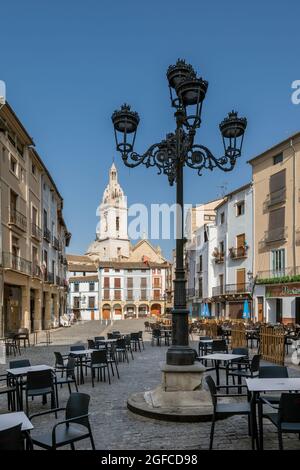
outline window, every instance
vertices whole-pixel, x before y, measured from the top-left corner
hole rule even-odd
[[[133,288],[133,279],[132,277],[128,277],[127,280],[127,288]]]
[[[245,202],[243,201],[241,201],[237,203],[236,208],[236,216],[239,216],[244,215],[245,211]]]
[[[118,257],[121,256],[121,247],[117,247],[117,253]]]
[[[109,272],[109,268],[104,268],[104,272]]]
[[[33,205],[32,208],[32,223],[35,225],[39,225],[37,224],[38,220],[38,214],[37,210]]]
[[[74,283],[74,292],[79,292],[79,283]]]
[[[156,290],[156,288],[153,292],[154,296],[154,300],[160,300],[160,290]]]
[[[121,278],[114,278],[114,288],[117,289],[121,288]]]
[[[91,297],[89,297],[88,300],[88,308],[93,309],[95,308],[95,297],[93,296]]]
[[[120,219],[117,215],[116,220],[116,231],[119,231],[120,226],[119,221],[120,223]]]
[[[141,288],[146,288],[147,286],[147,278],[143,277],[141,279]]]
[[[19,257],[19,239],[16,237],[12,236],[12,253],[13,257]],[[15,261],[14,259],[13,262]]]
[[[95,291],[95,283],[93,282],[89,282],[89,290],[90,292]]]
[[[34,175],[36,175],[36,167],[34,163],[32,163],[32,168],[31,168],[33,176]]]
[[[127,300],[133,300],[133,291],[132,290],[128,290],[127,293]]]
[[[281,207],[281,208],[274,210],[269,213],[269,229],[267,235],[267,242],[273,242],[278,241],[284,239],[286,235],[285,232],[285,207]]]
[[[203,263],[202,265],[203,261],[202,261],[203,259],[201,254],[199,257],[199,267],[198,272],[202,272],[203,268]]]
[[[285,250],[283,249],[279,249],[277,250],[272,250],[271,253],[271,263],[272,271],[277,274],[281,274],[284,275],[285,271]]]
[[[147,293],[146,289],[141,289],[141,295],[140,300],[147,300]]]
[[[225,221],[225,214],[223,211],[220,215],[220,224],[223,224]]]
[[[10,169],[16,176],[17,174],[17,161],[12,155],[10,158]]]
[[[160,278],[154,278],[154,287],[160,287]]]
[[[206,228],[204,231],[204,242],[205,244],[208,240],[208,236]]]
[[[44,208],[43,214],[43,218],[44,228],[47,229],[48,227],[48,217],[47,212]]]
[[[120,269],[115,269],[115,272],[120,272]]]
[[[103,298],[105,300],[110,300],[110,293],[109,289],[104,289]]]
[[[275,165],[279,163],[283,162],[283,153],[281,153],[279,154],[274,156],[273,159],[273,165]]]
[[[114,290],[114,300],[121,300],[121,290]]]
[[[221,254],[224,254],[224,241],[221,241],[219,244],[219,250]]]
[[[108,277],[104,277],[104,288],[109,288],[110,286],[110,278]]]

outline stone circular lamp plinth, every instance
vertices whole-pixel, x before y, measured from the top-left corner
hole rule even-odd
[[[154,390],[132,394],[127,401],[127,406],[129,410],[137,414],[151,418],[170,421],[187,422],[207,421],[211,420],[213,408],[211,398],[209,392],[203,388],[203,379],[206,368],[198,363],[186,366],[175,366],[164,363],[160,363],[160,367],[162,372],[162,383]]]

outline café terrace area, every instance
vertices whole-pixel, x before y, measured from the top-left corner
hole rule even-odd
[[[17,438],[16,434],[5,435],[8,429],[22,422],[24,427],[19,431],[24,439],[24,447],[39,449],[56,424],[66,419],[64,410],[54,413],[31,417],[55,407],[63,408],[76,393],[90,396],[89,403],[78,400],[73,403],[73,413],[70,428],[82,429],[84,439],[74,442],[68,441],[62,449],[92,449],[93,444],[99,450],[135,449],[148,450],[205,450],[210,448],[211,419],[205,422],[173,422],[143,417],[128,410],[127,401],[130,395],[155,389],[161,382],[161,373],[159,363],[164,362],[170,339],[170,321],[156,325],[154,320],[132,319],[117,321],[107,327],[98,321],[80,322],[71,326],[54,330],[47,334],[40,332],[37,338],[29,337],[30,342],[11,338],[2,341],[2,345],[6,345],[6,363],[0,364],[0,440],[13,444]],[[226,397],[227,389],[219,388],[216,393],[224,396],[217,399],[217,407],[223,403],[232,406],[226,415],[216,414],[213,442],[213,449],[235,450],[247,450],[252,448],[279,449],[277,426],[266,416],[271,413],[278,415],[278,404],[286,406],[281,400],[283,396],[296,397],[297,385],[300,392],[300,367],[292,357],[294,342],[298,337],[298,330],[295,326],[268,328],[247,323],[214,322],[207,320],[190,326],[190,344],[195,351],[196,361],[208,368],[204,375],[205,388],[236,384],[228,390],[232,396],[241,393],[245,396]],[[291,416],[285,416],[285,420],[295,421],[298,416],[298,422],[284,424],[295,433],[283,433],[283,449],[300,449],[300,425],[299,408]],[[74,417],[74,407],[77,417],[89,412],[88,423],[78,423]],[[62,437],[65,427],[64,423],[57,427],[57,441]],[[259,418],[261,409],[264,416],[262,430]],[[256,388],[248,384],[256,378]],[[16,365],[12,361],[26,361]],[[64,383],[67,374],[70,383]],[[94,380],[91,371],[94,363]],[[284,361],[286,369],[281,367]],[[43,399],[47,392],[47,400]]]

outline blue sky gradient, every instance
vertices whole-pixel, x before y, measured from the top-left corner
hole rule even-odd
[[[73,236],[69,252],[82,253],[93,239],[97,222],[96,209],[107,181],[107,173],[114,157],[119,170],[120,180],[130,203],[174,203],[175,189],[168,186],[166,177],[157,175],[154,169],[139,168],[132,170],[123,167],[115,150],[113,130],[110,118],[112,111],[125,101],[131,104],[141,117],[136,144],[136,151],[142,151],[174,129],[174,123],[165,74],[167,67],[179,57],[187,59],[210,84],[203,109],[203,122],[196,141],[206,145],[217,155],[221,154],[222,146],[218,124],[233,107],[247,117],[249,123],[245,140],[243,156],[231,175],[217,171],[198,177],[196,172],[190,169],[185,170],[185,199],[187,203],[198,203],[213,199],[221,194],[220,186],[226,182],[229,191],[249,181],[251,173],[247,160],[296,131],[300,130],[300,107],[291,103],[291,83],[300,78],[300,72],[298,56],[300,4],[297,0],[279,1],[195,0],[180,1],[176,0],[117,0],[113,2],[104,0],[47,0],[11,0],[0,6],[1,23],[0,34],[1,53],[0,66],[0,79],[6,82],[8,100],[34,139],[38,150],[53,176],[65,201],[65,218]],[[175,240],[153,241],[160,244],[166,255],[170,255]]]

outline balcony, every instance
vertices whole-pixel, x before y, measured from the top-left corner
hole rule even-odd
[[[274,284],[279,283],[299,281],[300,275],[300,266],[295,266],[297,267],[292,267],[274,270],[264,271],[259,271],[256,276],[257,284],[269,284],[267,283]]]
[[[240,283],[238,284],[227,284],[223,286],[217,286],[212,288],[212,295],[215,296],[228,295],[237,294],[250,293],[251,291],[251,287],[250,283]]]
[[[233,247],[229,249],[230,258],[234,260],[243,259],[243,258],[247,258],[247,254],[248,246],[243,246],[235,248]]]
[[[52,239],[52,244],[53,248],[57,250],[57,252],[60,248],[60,245],[58,240],[57,238],[53,236]]]
[[[11,269],[14,270],[30,275],[32,274],[32,263],[29,261],[19,257],[11,253],[7,252],[3,253],[3,267],[7,269]]]
[[[41,241],[42,237],[42,231],[40,227],[39,227],[34,223],[32,223],[31,226],[31,233],[32,237],[39,241]]]
[[[280,189],[275,191],[269,194],[268,194],[267,198],[265,202],[265,207],[266,209],[275,205],[283,203],[286,201],[286,188],[282,188]]]
[[[23,231],[26,231],[27,229],[27,218],[23,214],[19,212],[15,209],[14,208],[10,208],[9,215],[9,224],[14,226]]]
[[[214,250],[212,254],[213,257],[216,264],[220,264],[224,263],[224,256],[225,256],[224,252],[222,252],[218,250]]]
[[[275,243],[280,241],[284,241],[287,237],[287,227],[282,227],[274,229],[265,231],[264,238],[263,240],[265,244]]]
[[[31,273],[33,277],[41,278],[42,276],[42,272],[40,266],[35,263],[33,263],[32,266],[32,271]]]
[[[53,284],[54,284],[54,274],[50,272],[47,272],[45,278],[46,282]]]
[[[195,295],[195,288],[188,288],[187,291],[187,297],[190,298],[194,297]]]
[[[43,232],[43,236],[44,240],[46,240],[49,244],[51,240],[51,233],[49,229],[45,227]]]

